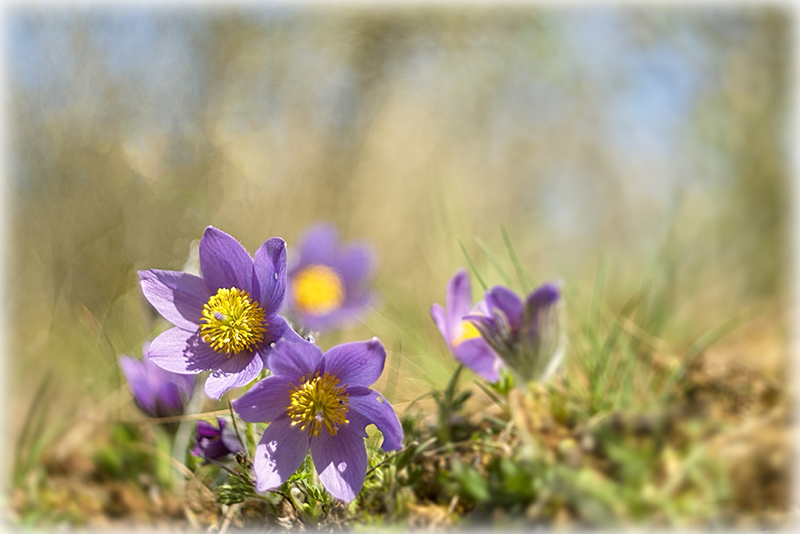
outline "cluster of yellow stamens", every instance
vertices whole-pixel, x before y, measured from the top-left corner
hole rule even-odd
[[[318,372],[313,376],[309,374],[301,378],[300,384],[295,386],[290,393],[290,403],[287,409],[287,414],[292,420],[292,426],[299,425],[301,430],[308,428],[309,436],[318,436],[324,425],[330,435],[335,435],[338,431],[338,427],[349,422],[346,418],[349,404],[348,395],[345,390],[346,385],[339,385],[340,379],[325,372],[321,377]]]
[[[452,343],[454,347],[456,347],[466,340],[480,337],[480,333],[476,327],[469,321],[461,321],[457,326],[455,335]]]
[[[220,289],[208,301],[203,308],[200,331],[203,338],[214,350],[225,353],[229,356],[243,351],[252,349],[263,340],[263,335],[266,330],[265,312],[250,296],[246,291],[234,287]]]
[[[313,315],[323,315],[336,309],[344,302],[345,294],[343,281],[335,269],[322,265],[311,264],[293,277],[292,290],[294,302],[297,308],[305,313]]]

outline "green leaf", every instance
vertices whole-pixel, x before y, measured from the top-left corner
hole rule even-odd
[[[490,494],[488,484],[484,479],[474,468],[465,465],[455,459],[452,463],[452,475],[457,482],[464,493],[478,502],[486,502],[490,500]]]

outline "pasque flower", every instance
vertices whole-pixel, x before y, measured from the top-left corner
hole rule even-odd
[[[239,242],[229,235],[213,227],[207,227],[199,246],[201,278],[187,273],[152,269],[139,272],[143,294],[160,314],[176,326],[154,339],[147,354],[153,362],[171,372],[190,374],[210,371],[204,386],[207,396],[218,399],[228,390],[245,385],[258,376],[270,351],[270,344],[285,338],[294,341],[303,341],[278,313],[282,306],[286,289],[286,250],[284,240],[272,237],[255,252],[255,261]]]
[[[288,274],[289,293],[286,304],[287,309],[302,327],[317,332],[346,325],[355,320],[366,311],[373,298],[369,285],[374,259],[372,248],[364,244],[352,243],[341,247],[336,227],[324,223],[313,226],[306,230],[299,243],[299,254],[294,258]]]
[[[496,382],[499,378],[499,369],[503,366],[502,362],[481,336],[477,328],[468,320],[462,318],[471,312],[487,314],[483,300],[473,308],[470,281],[468,275],[464,270],[459,270],[448,283],[445,296],[445,308],[438,304],[433,304],[430,313],[432,318],[442,335],[451,353],[466,366],[490,382]]]
[[[217,460],[231,454],[243,451],[243,448],[239,440],[233,427],[227,424],[225,419],[218,417],[216,426],[209,422],[204,420],[198,421],[195,432],[195,444],[191,451],[192,455],[205,459],[206,461]]]
[[[137,406],[144,412],[153,417],[167,417],[181,415],[192,394],[195,382],[195,376],[172,373],[161,368],[153,363],[147,356],[148,343],[143,346],[144,357],[142,361],[122,354],[119,358],[119,363],[131,389]]]
[[[508,368],[525,384],[533,380],[546,380],[559,364],[564,348],[563,320],[559,286],[547,282],[535,290],[523,301],[510,290],[502,286],[491,287],[485,294],[486,313],[471,313],[464,318],[472,321],[489,346],[501,357]]]
[[[268,365],[273,374],[259,382],[233,403],[233,407],[246,422],[270,422],[256,448],[254,467],[258,492],[276,488],[289,478],[301,464],[309,450],[320,480],[326,489],[335,497],[345,501],[353,500],[363,485],[368,461],[364,439],[367,435],[364,427],[373,422],[383,434],[383,450],[400,450],[403,431],[393,407],[381,394],[369,388],[382,374],[386,354],[383,345],[375,338],[369,341],[348,343],[337,346],[324,353],[315,344],[308,342],[294,343],[278,342]]]

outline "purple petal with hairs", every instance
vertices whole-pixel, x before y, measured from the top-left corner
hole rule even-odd
[[[194,374],[215,369],[224,363],[227,359],[225,355],[216,352],[204,341],[198,332],[190,332],[176,327],[161,333],[151,344],[147,353],[152,362],[167,371],[184,374]]]
[[[386,358],[386,350],[377,338],[364,342],[354,342],[342,344],[332,348],[324,354],[324,371],[339,378],[343,384],[350,386],[371,386],[382,374]]]
[[[260,288],[259,301],[266,314],[271,315],[277,313],[283,305],[286,291],[286,276],[287,258],[285,242],[280,238],[270,238],[255,253],[254,265]]]
[[[206,230],[200,242],[199,250],[200,266],[203,278],[212,293],[216,293],[218,289],[235,287],[248,292],[253,300],[258,298],[254,290],[254,284],[255,272],[252,258],[243,246],[234,238],[228,234],[209,225]]]
[[[504,315],[513,331],[518,332],[522,322],[523,316],[523,307],[520,298],[510,290],[502,286],[495,286],[487,291],[485,297],[486,304],[491,312],[500,311]]]
[[[195,330],[202,316],[203,307],[211,295],[202,278],[186,273],[152,269],[145,271],[139,271],[141,289],[146,298],[162,316],[177,326],[187,330]]]
[[[290,402],[290,390],[293,386],[292,382],[284,377],[274,376],[269,376],[256,384],[240,397],[232,402],[233,409],[240,415],[242,420],[249,422],[268,422],[274,420],[284,413]]]
[[[326,489],[335,497],[346,502],[352,501],[361,489],[365,478],[368,461],[365,444],[362,436],[356,430],[344,425],[335,436],[324,432],[312,440],[310,446],[312,458],[320,479]]]
[[[296,427],[291,426],[291,420],[287,417],[280,417],[269,424],[256,448],[254,463],[254,470],[256,477],[256,489],[261,492],[277,488],[291,476],[301,465],[309,449],[309,438],[307,433],[299,431]]]
[[[499,369],[503,366],[502,361],[482,338],[475,338],[465,340],[458,345],[454,350],[455,356],[466,366],[488,381],[493,383],[499,379]]]
[[[446,298],[445,307],[446,310],[447,340],[451,344],[457,327],[463,316],[469,313],[472,306],[471,287],[468,275],[463,269],[455,274],[448,283],[445,294]]]
[[[239,354],[233,355],[211,372],[207,378],[205,383],[204,390],[208,396],[215,399],[219,399],[226,392],[232,389],[246,385],[258,376],[263,367],[263,359],[251,353],[244,352]]]
[[[269,370],[275,375],[285,377],[289,380],[293,380],[314,372],[318,370],[323,357],[322,350],[314,344],[306,341],[291,343],[285,341],[281,341],[276,344],[268,359]]]
[[[384,439],[382,448],[387,451],[402,449],[403,430],[397,415],[391,404],[378,392],[366,387],[347,387],[349,402],[348,418],[351,426],[355,427],[362,431],[369,424],[374,424],[382,432]]]

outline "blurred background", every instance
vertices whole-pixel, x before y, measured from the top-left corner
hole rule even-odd
[[[379,252],[376,285],[382,300],[357,329],[318,339],[321,346],[378,335],[389,350],[388,370],[378,387],[400,408],[431,386],[442,387],[455,365],[427,313],[433,301],[443,303],[446,281],[466,263],[459,239],[488,284],[504,283],[484,249],[492,251],[513,275],[500,229],[502,224],[532,281],[559,280],[589,294],[601,264],[606,274],[605,298],[613,309],[646,284],[661,288],[672,306],[661,336],[679,348],[740,312],[759,307],[760,331],[775,333],[776,375],[786,357],[788,269],[791,19],[781,8],[491,7],[470,6],[387,8],[328,6],[218,7],[202,9],[8,7],[5,13],[7,159],[10,253],[6,255],[8,306],[5,408],[12,444],[39,385],[49,376],[46,420],[58,420],[102,406],[111,409],[130,402],[117,366],[117,354],[141,355],[141,343],[165,327],[139,292],[137,269],[182,269],[207,224],[236,236],[251,253],[268,237],[282,236],[290,247],[307,224],[334,221],[345,239],[371,240]]]

